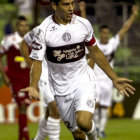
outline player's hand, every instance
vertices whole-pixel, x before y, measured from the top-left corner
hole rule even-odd
[[[127,97],[131,96],[129,94],[135,95],[134,94],[135,88],[129,84],[127,84],[132,82],[133,81],[125,78],[118,78],[114,80],[113,79],[113,83],[114,85],[121,95],[126,95]]]
[[[134,5],[132,7],[132,12],[135,16],[138,15],[138,6]]]
[[[29,87],[19,90],[23,92],[28,92],[30,99],[32,99],[39,100],[40,98],[39,99],[39,94],[37,90],[38,89],[36,89],[33,87]]]

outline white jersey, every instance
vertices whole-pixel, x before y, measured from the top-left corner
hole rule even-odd
[[[78,87],[81,80],[88,79],[91,77],[91,70],[86,61],[85,54],[85,44],[94,46],[96,43],[95,39],[93,35],[93,30],[91,25],[88,20],[85,19],[75,15],[73,15],[71,22],[66,25],[58,24],[54,19],[52,15],[48,17],[37,27],[37,29],[32,46],[32,51],[30,55],[31,58],[38,60],[43,60],[46,55],[48,62],[50,87],[54,95],[58,95],[60,96],[67,95],[74,92],[77,88]]]
[[[41,75],[40,80],[45,81],[48,83],[48,68],[47,63],[45,59],[45,57],[42,63],[42,71]],[[31,46],[33,41],[33,37],[35,33],[36,29],[36,26],[32,31],[28,32],[24,37],[24,39],[29,46]]]
[[[4,49],[4,53],[5,52],[9,51],[12,46],[13,46],[18,50],[20,50],[19,43],[21,43],[21,42],[23,38],[18,34],[20,33],[16,32],[15,33],[8,35],[2,40],[1,45]]]
[[[112,68],[113,68],[114,64],[114,60],[115,52],[120,42],[119,36],[117,33],[117,35],[113,37],[109,40],[107,44],[103,44],[99,41],[101,40],[95,39],[97,40],[97,44],[98,46],[101,50],[103,52]],[[98,81],[103,80],[109,79],[107,75],[103,72],[104,71],[100,69],[97,64],[95,64],[94,69],[95,76],[95,80],[100,80]]]

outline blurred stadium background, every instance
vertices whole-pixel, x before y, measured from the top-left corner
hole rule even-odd
[[[107,126],[107,130],[106,130],[108,137],[105,139],[110,140],[139,140],[140,138],[140,91],[140,29],[140,11],[136,20],[122,42],[117,51],[115,58],[115,70],[118,75],[127,77],[135,81],[133,85],[136,89],[136,94],[130,98],[126,98],[118,95],[114,89],[113,105],[110,109],[110,113],[109,114],[110,120]],[[140,10],[140,0],[86,0],[87,7],[86,10],[87,14],[87,18],[92,22],[95,33],[95,37],[99,35],[98,28],[101,24],[108,24],[113,34],[114,35],[120,29],[122,25],[129,16],[131,12],[131,6],[134,4],[138,5]],[[23,12],[28,18],[32,27],[38,24],[47,16],[53,12],[49,4],[49,0],[4,0],[0,0],[0,42],[5,34],[9,28],[14,32],[14,23],[17,15]],[[11,96],[9,88],[4,85],[0,74],[0,140],[17,140],[17,124],[16,126],[17,114],[16,105],[12,103]],[[36,134],[37,128],[37,124],[39,117],[43,112],[42,108],[38,102],[33,102],[28,109],[28,118],[30,122],[29,126],[30,128],[30,136],[32,137]],[[68,140],[73,139],[71,135],[62,123],[61,140]],[[24,8],[23,3],[26,1],[28,1],[26,6]]]

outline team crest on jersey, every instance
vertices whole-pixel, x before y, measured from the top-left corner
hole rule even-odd
[[[93,108],[94,107],[94,103],[93,100],[89,100],[88,99],[87,104],[90,108]]]
[[[62,39],[66,42],[70,41],[71,37],[72,36],[68,33],[64,33],[62,37]]]

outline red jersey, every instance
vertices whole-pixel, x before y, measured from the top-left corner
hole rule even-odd
[[[8,68],[7,68],[6,72],[8,76],[9,77],[13,87],[14,92],[16,92],[17,93],[20,89],[25,87],[29,85],[29,70],[26,66],[26,64],[22,56],[21,56],[19,44],[22,40],[22,39],[18,33],[16,32],[12,34],[7,36],[3,39],[1,44],[3,48],[3,52],[1,51],[0,53],[3,53],[7,55],[7,64]]]

